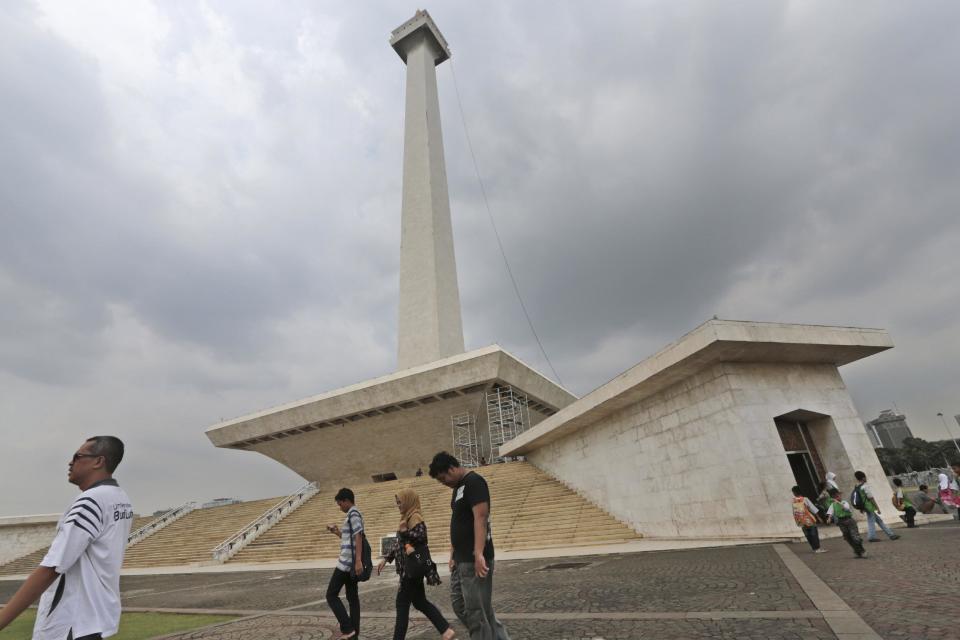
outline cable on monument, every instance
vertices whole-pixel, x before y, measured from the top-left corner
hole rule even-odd
[[[451,71],[459,112],[467,143],[486,210],[503,260],[514,290],[528,325],[546,362],[558,383],[563,387],[563,383],[547,354],[532,321],[525,304],[505,251],[503,243],[494,219],[485,188],[480,172],[467,125],[452,59],[448,59],[449,67]]]

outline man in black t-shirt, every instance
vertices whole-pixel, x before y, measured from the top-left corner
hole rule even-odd
[[[430,476],[453,489],[451,504],[452,513],[450,530],[451,548],[449,565],[451,573],[451,599],[454,612],[469,631],[471,640],[509,640],[509,634],[493,613],[492,599],[494,564],[494,548],[489,521],[490,507],[490,493],[486,482],[482,476],[463,467],[455,457],[445,451],[435,455],[429,469]]]

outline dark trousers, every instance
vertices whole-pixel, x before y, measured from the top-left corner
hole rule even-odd
[[[398,640],[404,640],[408,628],[409,616],[409,611],[411,604],[425,615],[435,627],[438,632],[442,634],[447,631],[449,625],[440,611],[426,597],[423,578],[413,579],[402,577],[396,599],[396,618],[393,639]]]
[[[862,541],[856,521],[852,517],[839,520],[837,524],[841,531],[843,537],[852,548],[857,556],[862,556],[864,552]]]
[[[494,571],[494,561],[488,561],[489,574],[484,578],[476,577],[474,563],[457,562],[454,570],[451,574],[450,592],[452,608],[461,621],[468,629],[470,640],[510,640],[509,634],[495,615],[492,605],[492,598]]]
[[[903,518],[906,523],[908,528],[915,528],[915,520],[916,510],[912,507],[906,507]]]
[[[329,606],[338,620],[341,632],[345,634],[355,630],[359,636],[360,612],[360,605],[358,593],[358,583],[353,576],[339,569],[335,569],[331,577],[326,594],[326,599]],[[346,595],[349,606],[349,616],[339,596],[341,589],[346,586]]]
[[[71,629],[68,635],[67,640],[102,640],[102,635],[99,633],[92,634],[77,638],[74,638],[73,633]]]
[[[801,528],[808,542],[813,550],[815,551],[820,548],[820,541],[818,529],[816,525],[811,526],[805,526]]]

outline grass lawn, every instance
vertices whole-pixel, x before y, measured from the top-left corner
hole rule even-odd
[[[122,614],[119,633],[111,638],[118,640],[143,640],[179,631],[184,631],[220,622],[231,620],[234,616],[130,612]],[[0,632],[0,640],[25,640],[31,637],[36,613],[36,609],[31,609],[25,612],[6,629]]]

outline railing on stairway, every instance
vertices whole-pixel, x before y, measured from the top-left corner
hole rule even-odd
[[[127,546],[130,547],[160,530],[196,509],[196,503],[192,501],[183,504],[167,512],[129,534]]]
[[[214,548],[212,552],[213,558],[217,563],[224,563],[235,555],[246,546],[298,508],[318,492],[318,486],[316,482],[311,482],[301,487],[298,491],[283,499],[237,533]]]

